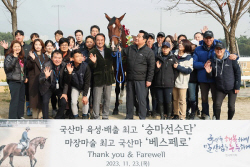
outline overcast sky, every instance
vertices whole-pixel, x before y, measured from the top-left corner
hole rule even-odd
[[[160,0],[20,0],[25,2],[17,9],[18,21],[18,28],[25,32],[26,40],[32,32],[36,32],[45,39],[54,39],[54,33],[58,28],[58,9],[51,6],[56,5],[63,5],[60,9],[60,29],[64,32],[64,36],[74,35],[74,31],[77,29],[83,30],[85,37],[90,34],[90,26],[95,24],[99,26],[104,34],[107,35],[107,28],[108,22],[105,17],[104,13],[107,13],[111,17],[115,16],[119,17],[125,13],[127,13],[122,22],[130,31],[132,35],[137,35],[139,30],[142,29],[155,34],[156,35],[160,30],[160,11],[158,8],[166,6],[166,3],[156,3]],[[193,34],[201,29],[205,24],[214,32],[215,38],[224,38],[224,33],[221,25],[209,15],[193,14],[182,14],[175,10],[170,11],[162,11],[162,30],[167,35],[174,35],[174,33],[181,34],[186,34],[189,39],[193,39]],[[8,32],[12,31],[11,24],[7,21],[11,18],[9,13],[5,8],[2,2],[0,2],[0,32]],[[236,33],[236,36],[245,35],[250,36],[250,18],[248,13],[246,13],[239,22]],[[182,5],[178,8],[185,9],[192,7],[188,5]]]

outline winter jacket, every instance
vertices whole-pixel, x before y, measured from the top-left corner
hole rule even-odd
[[[166,88],[173,88],[175,85],[175,80],[178,75],[178,71],[173,67],[174,63],[178,62],[178,61],[175,56],[171,52],[170,54],[165,56],[161,54],[160,56],[156,56],[156,62],[158,61],[161,63],[161,67],[159,68],[158,69],[156,65],[155,68],[154,85],[155,87]]]
[[[158,42],[155,42],[153,45],[152,49],[154,53],[155,56],[159,56],[161,53],[161,47],[158,46]]]
[[[72,64],[74,67],[74,69],[72,73],[70,79],[71,77],[71,86],[76,88],[80,91],[83,91],[83,96],[87,96],[90,85],[91,73],[90,69],[87,63],[83,62],[77,67],[76,68],[73,61]]]
[[[240,67],[237,61],[238,60],[230,60],[228,56],[229,56],[229,53],[227,52],[226,51],[222,59],[218,59],[214,53],[212,60],[211,59],[212,71],[208,76],[212,77],[212,75],[215,79],[216,87],[217,89],[226,93],[229,91],[234,90],[240,90],[241,80],[241,72]]]
[[[210,83],[214,82],[214,79],[212,78],[207,78],[206,71],[204,67],[204,65],[207,61],[207,60],[211,59],[213,54],[214,54],[215,44],[221,41],[214,39],[214,41],[213,45],[209,48],[208,49],[204,41],[200,41],[200,46],[197,47],[194,52],[193,57],[193,61],[194,61],[193,65],[196,70],[197,68],[197,72],[198,82],[203,83]]]
[[[178,88],[183,89],[188,88],[188,85],[190,77],[190,73],[192,72],[193,68],[193,59],[191,55],[186,53],[178,59],[179,63],[178,67],[177,65],[177,69],[179,72],[179,74],[175,81],[175,87]]]
[[[85,62],[88,63],[89,63],[90,59],[89,61],[89,56],[90,54],[88,49],[86,49],[80,53],[84,54],[82,55],[86,57],[86,58]]]
[[[40,85],[39,86],[39,90],[42,96],[49,90],[53,80],[55,76],[54,77],[53,66],[54,66],[52,61],[47,61],[43,66],[43,70],[45,67],[49,67],[52,71],[50,77],[46,79],[45,75],[44,70],[41,71],[39,78]],[[68,76],[68,73],[66,67],[66,63],[64,62],[62,62],[60,66],[61,66],[60,70],[59,83],[59,89],[61,89],[63,90],[63,94],[67,94],[69,81],[71,80],[70,76]]]
[[[98,87],[106,85],[110,85],[114,83],[115,81],[114,76],[113,63],[114,59],[111,54],[112,54],[112,51],[108,48],[104,47],[104,59],[100,52],[96,47],[89,51],[94,55],[96,54],[96,59],[97,57],[96,63],[93,63],[90,59],[89,64],[89,65],[93,72],[93,85],[94,87]]]
[[[85,49],[85,42],[83,40],[81,44],[78,44],[76,41],[76,46],[79,46],[79,49],[82,53]]]
[[[128,47],[123,49],[122,51],[122,55],[126,61],[127,69],[126,74],[127,72],[127,78],[125,78],[129,81],[147,81],[152,82],[154,74],[155,64],[155,56],[153,52],[150,48],[145,45],[139,49],[138,49],[137,45],[132,45]]]
[[[12,81],[17,81],[21,82],[22,81],[21,74],[21,67],[19,63],[18,57],[14,57],[13,54],[11,54],[7,56],[4,60],[4,70],[6,74],[7,78],[7,82]],[[27,75],[26,74],[26,58],[24,58],[24,73],[23,80],[25,80]]]

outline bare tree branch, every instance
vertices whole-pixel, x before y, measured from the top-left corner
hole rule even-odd
[[[236,0],[235,5],[235,6],[232,19],[231,21],[235,20],[233,19],[236,18],[236,14],[238,9],[239,4],[239,0]]]
[[[17,1],[14,0],[13,3],[13,9],[17,9]]]
[[[12,23],[11,22],[7,17],[4,11],[2,10],[7,20],[11,25]]]
[[[219,20],[221,19],[217,17],[214,13],[209,10],[204,6],[203,6],[200,4],[199,4],[193,0],[189,0],[191,1],[196,5],[201,8],[203,9],[215,18],[225,29],[229,34],[229,31],[227,25],[223,24],[221,20]]]
[[[250,6],[248,8],[245,12],[242,13],[244,14],[241,14],[244,9],[245,11],[245,9],[250,2],[250,0],[248,0],[243,6],[243,3],[240,9],[239,7],[239,12],[237,14],[236,20],[238,21],[246,12],[247,11],[249,10]],[[245,0],[241,0],[243,1]]]
[[[8,5],[11,7],[12,7],[12,5],[10,1],[11,0],[7,0]]]
[[[221,15],[215,11],[212,7],[207,4],[206,4],[200,0],[197,0],[200,4],[207,8],[212,12],[218,17],[221,18]]]
[[[249,8],[244,11],[239,17],[239,20],[245,13],[249,12],[250,9],[250,5]]]
[[[232,20],[232,15],[233,15],[232,11],[232,7],[230,2],[231,1],[227,0],[227,3],[229,11],[230,16],[230,20]]]
[[[167,10],[172,10],[173,9],[179,4],[180,0],[177,0],[179,1],[175,3],[175,5],[165,8],[162,9],[169,11]]]
[[[7,0],[2,0],[2,1],[8,10],[12,13],[13,12],[12,7],[13,6],[10,7],[6,1]]]

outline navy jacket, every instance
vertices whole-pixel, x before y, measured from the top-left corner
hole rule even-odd
[[[83,96],[87,96],[90,85],[91,73],[90,69],[87,63],[85,62],[83,62],[77,67],[74,66],[74,62],[72,62],[72,64],[74,67],[74,69],[72,73],[70,79],[71,77],[71,86],[76,88],[80,91],[83,91]]]
[[[215,54],[214,54],[212,59],[211,62],[212,68],[212,72],[207,75],[211,77],[213,76],[215,78],[216,88],[221,91],[226,93],[229,91],[234,90],[238,90],[240,89],[241,81],[241,72],[240,67],[237,61],[238,60],[230,60],[228,56],[229,56],[229,52],[225,52],[224,56],[221,60],[217,58]]]
[[[198,82],[203,83],[210,83],[214,82],[214,79],[212,78],[208,78],[206,74],[206,69],[205,71],[204,65],[207,61],[207,60],[211,59],[213,54],[214,54],[215,44],[221,41],[214,39],[214,42],[210,49],[207,48],[204,41],[200,41],[200,46],[195,49],[193,56],[193,63],[194,69],[197,69],[197,72]]]

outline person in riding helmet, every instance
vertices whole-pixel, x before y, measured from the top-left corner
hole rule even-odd
[[[30,139],[28,137],[28,133],[30,129],[30,127],[26,127],[25,131],[22,133],[22,139],[21,137],[20,142],[23,146],[22,150],[21,151],[21,155],[24,156],[24,152],[28,147]]]

